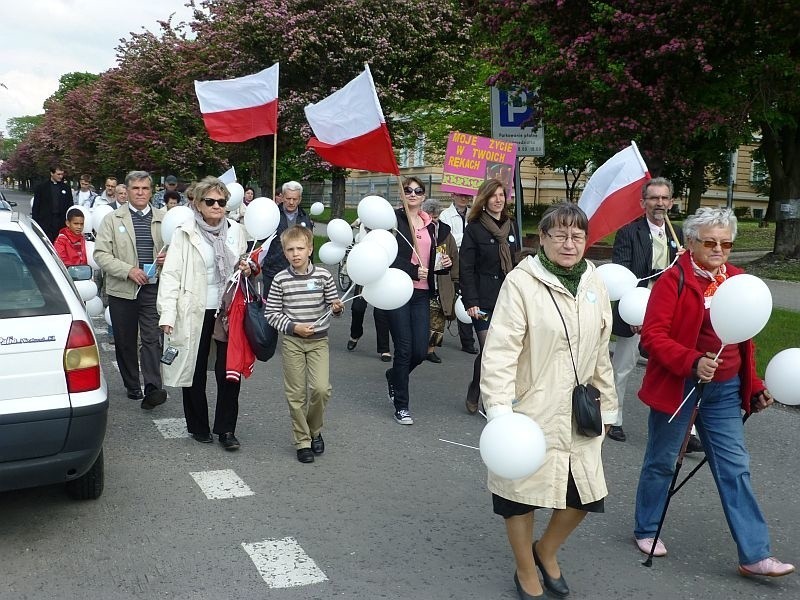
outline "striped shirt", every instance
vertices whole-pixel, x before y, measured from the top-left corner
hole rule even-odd
[[[285,334],[293,334],[295,324],[313,324],[329,310],[331,304],[339,298],[332,275],[325,268],[310,265],[308,274],[297,274],[290,266],[276,274],[269,291],[265,308],[265,317],[271,326]],[[316,339],[326,337],[330,322],[330,314],[314,326],[314,334],[306,339]]]
[[[154,243],[151,228],[153,213],[148,207],[143,211],[139,211],[129,206],[134,229],[139,267],[143,269],[143,264],[152,264],[154,261]],[[140,212],[145,213],[139,217]]]

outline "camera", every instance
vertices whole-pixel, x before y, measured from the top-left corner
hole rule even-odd
[[[171,365],[179,353],[178,349],[172,346],[167,346],[164,350],[160,362],[167,365]]]

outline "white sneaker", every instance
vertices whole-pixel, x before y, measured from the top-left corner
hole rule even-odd
[[[395,421],[399,424],[404,425],[412,425],[414,422],[410,412],[406,409],[402,409],[395,411],[394,416]]]

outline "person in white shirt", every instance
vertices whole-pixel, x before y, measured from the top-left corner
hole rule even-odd
[[[80,188],[73,193],[73,204],[89,208],[93,206],[97,193],[92,189],[91,178],[90,174],[82,174],[79,179]]]

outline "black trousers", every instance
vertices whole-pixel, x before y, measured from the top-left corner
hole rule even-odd
[[[378,353],[390,353],[390,330],[387,312],[377,308],[373,308],[373,314],[376,331],[376,349]],[[351,311],[352,315],[351,318],[350,337],[357,340],[361,338],[364,332],[363,325],[368,304],[362,296],[352,301]],[[360,293],[357,288],[355,294]]]
[[[199,342],[198,353],[191,387],[182,388],[184,410],[188,433],[209,433],[208,403],[206,392],[208,360],[215,320],[215,309],[209,309],[205,311],[202,330]],[[216,359],[214,370],[217,386],[217,396],[213,432],[217,434],[235,432],[238,415],[240,383],[226,380],[226,365],[227,343],[214,340],[216,344]]]
[[[140,367],[146,393],[154,389],[162,389],[160,362],[162,351],[162,337],[158,323],[159,317],[156,306],[158,284],[149,284],[141,287],[136,298],[132,300],[109,296],[109,308],[113,329],[116,359],[125,387],[129,390],[140,390]]]
[[[473,335],[473,327],[472,323],[464,323],[456,319],[458,328],[458,332],[462,348],[466,347],[467,348],[476,346]]]

